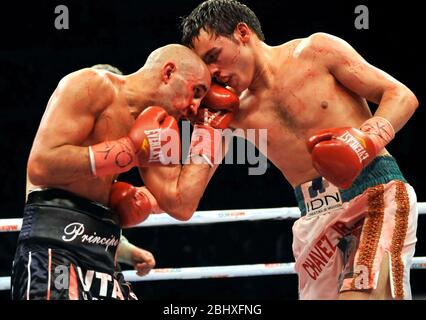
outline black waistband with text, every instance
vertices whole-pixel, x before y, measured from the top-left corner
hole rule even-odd
[[[121,233],[117,217],[109,208],[99,203],[91,201],[64,190],[58,189],[46,189],[31,192],[25,205],[23,222],[18,242],[28,246],[35,245],[39,246],[53,247],[66,250],[78,260],[88,266],[95,265],[100,265],[105,269],[114,270],[114,260]]]

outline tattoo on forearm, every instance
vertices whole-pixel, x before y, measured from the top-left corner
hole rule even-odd
[[[129,165],[133,162],[133,151],[125,144],[118,141],[112,142],[105,142],[105,149],[95,151],[98,153],[103,154],[103,160],[107,160],[110,156],[114,158],[115,163],[118,168],[123,168]]]
[[[116,156],[115,161],[117,166],[121,168],[125,167],[129,165],[133,162],[133,150],[130,149],[126,144],[119,142],[118,143],[120,148],[121,146],[121,151],[116,154]]]
[[[114,144],[110,145],[108,141],[106,142],[105,143],[105,149],[103,150],[97,150],[96,153],[103,154],[104,154],[103,160],[106,160],[108,157],[111,151],[114,147],[115,146]]]
[[[374,123],[369,123],[364,125],[361,129],[366,132],[370,134],[375,135],[379,137],[384,140],[388,141],[392,137],[391,133],[386,130],[386,128],[385,124],[384,124],[379,121],[375,121]]]

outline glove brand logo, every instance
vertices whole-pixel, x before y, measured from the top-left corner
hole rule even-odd
[[[321,177],[310,182],[306,183],[301,186],[302,191],[305,200],[306,214],[307,217],[312,216],[323,213],[326,213],[331,210],[339,208],[342,206],[342,202],[340,193],[337,187],[331,184],[327,181],[322,179]]]
[[[92,235],[84,234],[85,230],[84,224],[78,222],[74,222],[67,225],[64,229],[64,234],[62,237],[62,241],[69,242],[74,241],[77,237],[81,238],[81,243],[85,243],[96,244],[103,246],[105,246],[105,251],[107,251],[110,246],[117,247],[119,243],[119,239],[118,239],[113,235],[109,238],[97,236],[95,231]]]
[[[347,131],[337,138],[345,143],[347,143],[351,148],[357,155],[361,163],[369,157],[369,155],[365,148],[365,143],[364,141],[364,146],[362,145],[358,139],[357,139]]]
[[[164,129],[160,128],[159,129],[147,130],[144,131],[146,138],[142,141],[141,149],[144,154],[149,154],[148,163],[160,163],[164,165],[173,164],[180,164],[180,134],[173,129],[168,128]]]
[[[151,130],[145,130],[145,133],[148,139],[148,143],[150,150],[150,155],[149,162],[157,162],[160,160],[160,156],[161,150],[162,149],[160,136],[161,132],[161,129],[155,129]]]
[[[148,139],[145,138],[142,143],[141,148],[141,150],[145,153],[149,152],[149,143]]]
[[[220,115],[221,115],[221,111],[217,111],[216,113],[211,113],[213,114],[209,115],[209,111],[210,110],[206,109],[204,111],[204,124],[210,125],[212,121]]]

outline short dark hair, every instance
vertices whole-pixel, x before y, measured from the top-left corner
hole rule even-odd
[[[235,0],[207,0],[198,5],[187,17],[183,17],[181,22],[182,36],[181,42],[187,46],[192,47],[194,38],[198,37],[201,29],[215,33],[217,35],[225,36],[229,37],[234,31],[239,22],[245,22],[251,30],[257,35],[260,40],[264,41],[264,37],[259,20],[252,10],[245,5]]]
[[[119,69],[116,67],[109,64],[97,64],[90,67],[94,69],[105,70],[119,75],[123,75],[123,72]]]

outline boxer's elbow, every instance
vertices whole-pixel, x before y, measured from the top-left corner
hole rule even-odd
[[[29,159],[27,168],[29,181],[34,185],[44,185],[48,183],[47,179],[50,175],[49,165],[48,167],[44,162],[42,158],[36,155],[32,155]]]
[[[406,94],[406,100],[407,100],[409,105],[411,106],[413,110],[416,110],[419,105],[419,102],[416,96],[411,90],[407,88],[406,91],[405,96]]]
[[[191,206],[179,205],[177,206],[171,207],[165,210],[169,215],[178,220],[183,221],[187,221],[191,219],[196,210],[196,208]]]
[[[57,164],[59,162],[54,160],[57,158],[52,158],[51,152],[46,151],[44,152],[37,152],[30,154],[30,156],[27,165],[28,178],[31,183],[38,186],[56,184],[60,183],[61,184],[65,183],[65,179],[61,171]]]
[[[175,209],[167,211],[169,212],[167,213],[174,218],[181,221],[187,221],[191,219],[195,211],[196,210],[179,209],[177,210]]]
[[[407,120],[413,116],[413,115],[416,111],[419,105],[419,102],[416,96],[411,90],[406,87],[405,87],[401,90],[401,94],[402,100],[401,107],[404,109],[407,116]]]
[[[188,201],[184,201],[179,193],[177,191],[168,194],[166,198],[162,199],[163,201],[159,203],[161,208],[167,213],[174,218],[181,221],[188,221],[192,217],[196,210],[199,202],[195,203],[192,198]]]
[[[404,106],[410,111],[414,112],[417,108],[419,106],[419,102],[415,94],[409,88],[404,85],[399,85],[401,86],[396,86],[392,89],[390,91],[390,97],[394,97],[399,100],[400,105]]]

